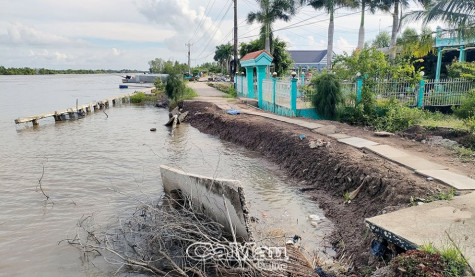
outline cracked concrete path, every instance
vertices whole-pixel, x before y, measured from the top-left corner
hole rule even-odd
[[[255,108],[238,106],[236,102],[230,102],[230,98],[225,98],[226,94],[214,88],[210,87],[205,82],[194,82],[187,85],[192,88],[199,96],[192,100],[209,102],[214,104],[224,111],[231,109],[236,109],[243,113],[267,118],[300,126],[309,129],[318,134],[335,138],[338,142],[346,144],[359,149],[365,149],[385,159],[410,169],[416,173],[426,177],[430,177],[454,188],[458,190],[475,190],[475,180],[466,176],[450,171],[447,167],[417,156],[403,150],[373,141],[338,132],[337,128],[330,124],[323,124],[318,121],[278,115]]]

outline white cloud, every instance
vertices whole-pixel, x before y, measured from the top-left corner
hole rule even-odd
[[[117,50],[119,49],[113,48],[112,49],[112,53],[114,56],[118,56],[121,55],[121,51]]]
[[[214,52],[214,47],[219,43],[223,43],[228,42],[223,40],[225,33],[223,30],[227,31],[232,25],[232,21],[228,20],[224,20],[220,22],[224,15],[232,3],[231,1],[220,1],[219,5],[224,7],[220,16],[213,21],[211,17],[206,15],[206,11],[203,7],[196,5],[194,1],[192,7],[189,0],[178,0],[174,1],[164,0],[142,0],[139,5],[140,12],[150,20],[155,23],[162,29],[175,32],[175,34],[164,40],[165,44],[169,50],[182,52],[186,51],[185,43],[191,42],[195,51],[202,54],[206,50],[210,49]],[[233,15],[228,13],[228,17]]]
[[[356,43],[354,44],[349,43],[346,39],[340,36],[336,41],[334,45],[334,52],[341,54],[344,52],[351,53],[355,48],[356,50]]]
[[[29,26],[20,23],[16,23],[11,25],[7,30],[7,34],[6,39],[8,39],[2,43],[5,43],[35,45],[68,44],[79,43],[79,41],[70,39],[66,37],[54,34],[41,31],[33,27]]]

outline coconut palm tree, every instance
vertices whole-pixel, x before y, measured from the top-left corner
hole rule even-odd
[[[394,60],[396,53],[397,35],[400,30],[401,24],[401,20],[403,17],[402,12],[402,8],[410,6],[408,0],[381,0],[388,5],[393,7],[393,11],[392,14],[393,20],[391,36],[390,47],[390,58]],[[419,3],[425,6],[429,6],[432,0],[414,0],[415,3]]]
[[[449,26],[459,31],[459,35],[463,37],[474,37],[475,21],[475,0],[437,0],[426,4],[423,11],[414,11],[408,14],[403,18],[406,20],[418,20],[423,19],[424,24],[434,21],[443,21],[449,24]]]
[[[330,18],[328,32],[327,56],[327,68],[331,68],[333,52],[333,47],[334,25],[334,13],[335,9],[342,7],[347,7],[354,8],[357,6],[357,2],[352,0],[300,0],[301,5],[308,5],[312,7],[316,10],[323,10],[329,14]]]
[[[358,0],[359,4],[361,8],[361,18],[359,32],[358,39],[358,43],[357,47],[361,50],[364,46],[364,39],[365,35],[364,31],[365,13],[365,12],[368,7],[369,12],[373,14],[378,10],[384,11],[388,11],[390,7],[384,1],[378,0]]]
[[[229,42],[228,44],[224,44],[217,46],[216,47],[215,54],[213,59],[216,61],[220,63],[223,72],[225,71],[227,72],[229,62],[232,56],[233,52],[233,47]]]
[[[271,43],[273,35],[272,28],[273,23],[278,20],[290,21],[291,16],[295,14],[295,7],[294,0],[255,0],[259,5],[260,9],[259,11],[249,12],[247,19],[248,23],[253,24],[251,23],[257,22],[261,24],[261,34],[265,39],[265,50],[271,53]]]

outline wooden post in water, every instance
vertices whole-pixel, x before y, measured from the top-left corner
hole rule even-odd
[[[60,121],[61,121],[61,115],[57,113],[59,112],[55,111],[54,116],[54,118],[55,122]]]
[[[86,113],[89,114],[91,112],[91,108],[92,107],[88,106],[84,109],[86,109]]]
[[[75,112],[71,109],[69,110],[68,111],[69,119],[74,119],[75,118],[74,113]]]
[[[32,120],[33,126],[38,126],[39,124],[38,119],[36,118]]]
[[[105,100],[104,104],[105,102],[105,108],[109,108],[109,100]]]
[[[113,99],[112,101],[112,105],[115,106],[116,104],[116,99]]]

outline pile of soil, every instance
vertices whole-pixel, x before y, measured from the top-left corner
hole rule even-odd
[[[415,125],[406,130],[399,133],[400,136],[418,141],[426,140],[432,136],[440,136],[445,139],[449,139],[455,141],[461,145],[465,147],[470,149],[475,150],[475,134],[467,131],[461,130],[457,130],[449,128],[441,127],[427,128],[417,125]]]
[[[425,197],[436,193],[435,188],[444,186],[435,182],[430,183],[423,178],[416,175],[411,171],[376,156],[318,135],[305,128],[261,117],[243,114],[230,116],[210,103],[196,102],[187,102],[185,109],[191,112],[186,120],[194,127],[205,133],[217,136],[221,139],[240,145],[257,152],[278,165],[289,176],[294,178],[294,183],[300,190],[318,203],[324,210],[326,215],[335,225],[335,230],[331,236],[331,242],[337,252],[337,257],[352,263],[356,271],[362,271],[369,266],[382,265],[369,253],[372,237],[364,222],[365,218],[400,209],[410,205],[410,197]],[[309,148],[309,140],[312,136],[330,142],[330,147]],[[349,204],[345,204],[344,194],[356,190],[363,183],[363,187],[355,199]],[[306,139],[299,139],[302,134],[306,135]]]

